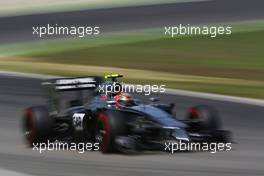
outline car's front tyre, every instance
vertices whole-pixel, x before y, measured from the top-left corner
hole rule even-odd
[[[210,106],[204,105],[199,105],[201,106],[197,106],[190,108],[190,109],[187,116],[187,120],[188,120],[191,127],[196,130],[201,131],[213,131],[218,130],[221,128],[221,124],[219,114],[216,109]]]

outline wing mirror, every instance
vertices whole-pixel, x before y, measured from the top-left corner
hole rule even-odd
[[[160,101],[158,98],[152,97],[149,99],[151,102],[156,102]]]

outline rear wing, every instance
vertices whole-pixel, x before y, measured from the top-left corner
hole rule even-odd
[[[46,86],[51,88],[51,87],[57,91],[69,91],[78,90],[93,89],[98,88],[96,87],[104,81],[103,77],[95,76],[91,76],[89,77],[85,77],[69,78],[51,79],[46,81],[41,84],[46,87]]]

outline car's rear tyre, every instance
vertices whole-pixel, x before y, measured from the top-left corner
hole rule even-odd
[[[35,107],[31,107],[26,109],[23,115],[23,124],[22,129],[23,127],[23,133],[27,142],[31,147],[33,143],[42,142],[46,142],[52,135],[53,125],[54,123],[52,117],[49,116],[49,112],[46,106],[37,106]]]
[[[219,115],[216,109],[210,106],[205,105],[202,105],[198,106],[190,108],[189,113],[188,111],[187,119],[190,123],[191,128],[200,131],[213,131],[218,130],[221,128],[221,124],[220,120]]]
[[[117,112],[100,112],[98,115],[98,119],[96,127],[96,132],[95,134],[96,142],[98,142],[100,146],[100,151],[103,153],[107,153],[116,152],[116,141],[115,143],[116,138],[124,133],[125,129],[124,130],[123,119],[122,114]]]

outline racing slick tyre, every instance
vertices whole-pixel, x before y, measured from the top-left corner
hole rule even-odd
[[[220,129],[221,128],[221,124],[219,116],[217,111],[213,107],[205,105],[199,105],[201,106],[192,107],[189,112],[187,118],[187,120],[191,123],[189,123],[192,129],[199,131],[215,131]]]
[[[53,128],[53,121],[52,117],[49,116],[49,112],[46,106],[37,106],[35,107],[31,107],[26,109],[23,116],[23,127],[22,125],[24,135],[25,135],[26,140],[31,147],[34,143],[41,142],[45,142],[51,137]]]
[[[124,128],[124,120],[122,116],[122,113],[116,112],[100,112],[98,115],[98,121],[96,127],[95,137],[97,142],[99,143],[100,149],[102,153],[110,153],[115,152],[117,151],[116,142],[116,138],[121,135],[124,134],[125,129]]]

